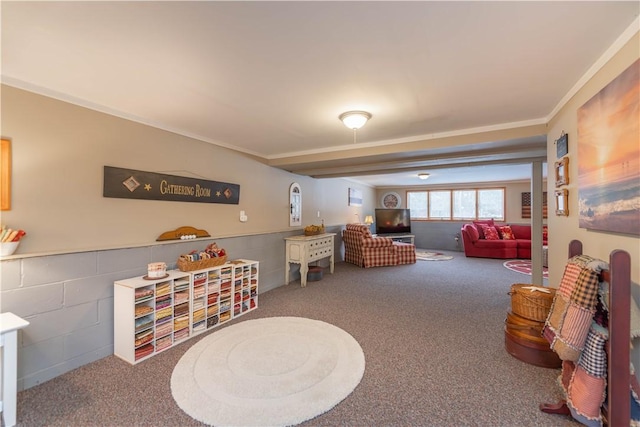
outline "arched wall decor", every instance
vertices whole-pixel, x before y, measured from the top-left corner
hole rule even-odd
[[[291,184],[289,191],[289,215],[290,213],[289,222],[290,226],[300,226],[302,222],[301,223],[302,203],[301,192],[301,188],[299,184],[295,182]]]

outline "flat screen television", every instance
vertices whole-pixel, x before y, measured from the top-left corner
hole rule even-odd
[[[411,234],[411,228],[410,209],[375,209],[375,214],[376,234]]]

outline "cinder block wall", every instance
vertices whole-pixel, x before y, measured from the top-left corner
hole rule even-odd
[[[215,242],[226,250],[230,259],[242,258],[260,261],[259,293],[263,293],[284,284],[285,253],[285,237],[302,234],[298,231],[292,231],[219,239],[200,239],[196,241],[157,244],[143,247],[102,250],[4,260],[0,262],[0,311],[13,313],[29,321],[30,325],[19,332],[18,357],[18,390],[25,390],[83,365],[113,354],[114,337],[113,332],[113,284],[116,280],[145,275],[148,262],[165,261],[169,269],[176,268],[177,257],[194,249],[204,249],[208,243]],[[334,253],[336,263],[342,260],[341,226],[327,229],[336,234]],[[292,264],[292,280],[299,280],[299,266]]]

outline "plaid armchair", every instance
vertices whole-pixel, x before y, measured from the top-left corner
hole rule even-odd
[[[395,265],[416,263],[415,245],[406,243],[394,242],[391,238],[383,237],[373,237],[368,226],[359,224],[347,224],[345,229],[342,233],[342,237],[345,247],[345,262],[351,263],[366,268],[371,267]]]

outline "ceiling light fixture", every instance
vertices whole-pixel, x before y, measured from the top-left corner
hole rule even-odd
[[[348,128],[354,130],[354,144],[356,141],[356,131],[366,124],[366,122],[373,116],[369,113],[364,111],[349,111],[341,114],[339,118],[344,124]]]
[[[420,179],[425,180],[429,178],[430,174],[426,173],[419,173],[418,176]]]
[[[356,130],[362,127],[372,117],[370,113],[363,111],[351,111],[340,114],[339,118],[344,124],[347,127],[351,129]]]

